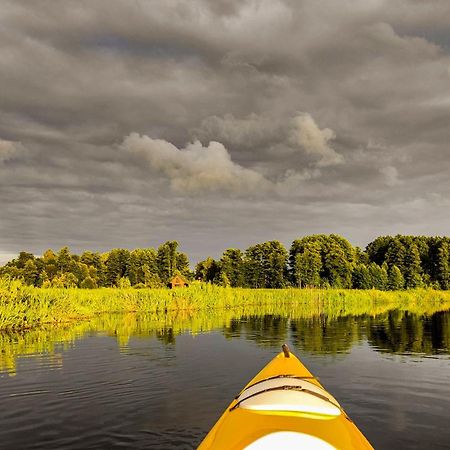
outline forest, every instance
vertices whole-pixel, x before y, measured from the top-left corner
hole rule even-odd
[[[447,290],[450,286],[450,237],[406,236],[402,235],[378,237],[363,249],[353,246],[347,239],[334,234],[308,236],[295,240],[288,251],[280,241],[269,241],[251,246],[244,251],[234,248],[226,249],[219,259],[207,258],[196,265],[195,270],[191,272],[188,256],[178,250],[178,241],[169,241],[156,248],[134,249],[114,249],[104,253],[86,251],[80,255],[72,254],[66,246],[56,252],[49,248],[40,258],[28,252],[21,252],[19,256],[0,268],[0,276],[23,280],[26,284],[38,287],[81,288],[115,287],[158,288],[166,286],[174,275],[179,274],[187,281],[194,279],[221,286],[252,288],[284,288],[288,287],[396,290],[426,287]]]

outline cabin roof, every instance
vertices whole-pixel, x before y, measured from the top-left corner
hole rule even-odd
[[[170,284],[188,284],[188,282],[180,275],[176,275],[170,280]]]

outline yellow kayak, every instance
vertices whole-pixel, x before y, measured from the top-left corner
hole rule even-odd
[[[283,351],[278,355],[254,377],[231,403],[200,445],[197,450],[213,449],[218,450],[303,449],[326,450],[337,449],[374,449],[344,411],[335,398],[331,396],[301,362],[289,350],[284,344]]]

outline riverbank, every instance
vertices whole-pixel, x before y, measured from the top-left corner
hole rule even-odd
[[[33,328],[45,324],[58,323],[91,318],[99,314],[115,312],[140,312],[162,314],[172,311],[190,311],[214,309],[246,309],[250,307],[256,311],[263,308],[266,313],[285,313],[299,308],[305,315],[324,314],[331,316],[346,314],[358,314],[369,311],[377,313],[394,303],[413,311],[419,309],[423,314],[428,309],[435,310],[437,305],[450,309],[450,291],[420,290],[397,291],[318,289],[281,289],[277,290],[263,289],[224,288],[207,284],[195,284],[190,287],[172,290],[166,289],[130,289],[104,288],[88,290],[73,288],[56,288],[44,289],[27,286],[16,280],[0,280],[0,330]]]

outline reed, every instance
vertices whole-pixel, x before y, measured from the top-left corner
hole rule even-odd
[[[170,312],[190,312],[208,310],[215,310],[222,316],[226,310],[232,310],[234,314],[246,313],[250,310],[256,313],[293,315],[308,317],[323,315],[330,317],[337,317],[345,315],[378,314],[394,307],[412,311],[430,311],[450,309],[450,291],[414,290],[394,292],[371,290],[364,291],[331,289],[327,290],[313,289],[262,289],[224,288],[207,284],[194,284],[190,287],[172,290],[164,289],[131,289],[103,288],[91,290],[50,288],[44,289],[27,286],[17,280],[2,279],[0,283],[0,329],[26,329],[53,323],[58,323],[91,318],[102,313],[123,312],[137,312],[160,315]]]

